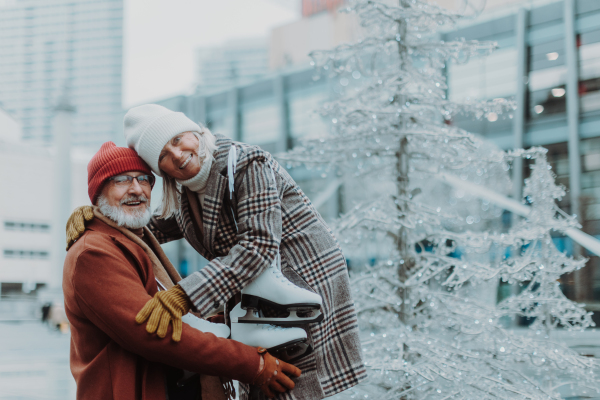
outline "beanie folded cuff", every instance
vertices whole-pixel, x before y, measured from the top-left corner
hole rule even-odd
[[[142,172],[148,174],[152,173],[150,168],[133,150],[128,148],[118,147],[112,142],[106,142],[101,147],[88,164],[88,194],[91,202],[95,205],[98,198],[102,191],[104,182],[110,177],[133,171]]]
[[[181,133],[190,131],[201,133],[201,128],[182,113],[178,112],[173,112],[162,116],[153,121],[141,135],[135,148],[138,153],[150,166],[157,175],[162,176],[158,163],[158,160],[164,146],[175,136]]]

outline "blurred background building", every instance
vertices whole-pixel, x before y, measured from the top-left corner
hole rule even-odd
[[[488,0],[485,10],[477,0],[437,0],[443,6],[479,15],[442,34],[445,40],[460,38],[497,41],[499,49],[488,58],[474,59],[462,65],[448,64],[448,96],[452,99],[515,97],[520,107],[512,119],[491,116],[482,122],[458,119],[449,122],[486,137],[502,148],[547,146],[558,180],[569,189],[569,195],[559,205],[568,212],[579,212],[586,232],[600,239],[600,2],[593,0]],[[52,144],[53,109],[59,96],[66,93],[77,112],[73,114],[72,194],[73,206],[87,203],[84,164],[103,141],[113,140],[122,145],[121,80],[123,1],[24,0],[0,2],[0,121],[0,184],[17,185],[11,170],[21,155],[45,170],[40,179],[50,181],[51,149],[28,152],[22,141]],[[358,39],[361,29],[354,15],[335,12],[347,1],[303,0],[296,2],[301,19],[273,29],[267,38],[246,38],[214,47],[197,49],[195,54],[196,88],[194,94],[174,96],[156,102],[187,114],[190,118],[207,124],[214,132],[260,146],[275,154],[291,148],[304,136],[326,134],[330,125],[314,111],[353,83],[344,78],[336,81],[316,77],[307,53]],[[28,202],[2,195],[0,211],[0,280],[5,288],[28,289],[47,282],[47,274],[40,265],[51,265],[47,255],[52,245],[48,240],[51,208],[32,211]],[[336,217],[351,205],[351,190],[338,179],[320,172],[296,168],[291,172],[327,221]],[[590,257],[590,267],[563,282],[564,291],[593,308],[600,302],[600,266],[598,257]],[[207,263],[182,241],[165,245],[166,251],[185,276]],[[351,255],[351,265],[374,261],[379,251],[375,243],[367,254]],[[554,238],[566,252],[578,251],[567,238]],[[161,192],[155,189],[153,205],[159,204]],[[360,81],[360,73],[351,78]],[[522,176],[527,177],[527,165]]]
[[[262,37],[252,39],[243,39],[227,42],[220,46],[208,48],[199,48],[196,52],[196,67],[197,93],[204,93],[227,89],[233,86],[247,84],[264,77],[268,72],[268,59],[269,49],[266,42]]]
[[[51,145],[53,133],[52,122],[54,114],[53,110],[60,95],[67,94],[71,103],[77,110],[73,123],[75,144],[93,146],[113,139],[121,123],[123,0],[21,0],[0,2],[0,105],[21,123],[23,139]]]
[[[302,12],[302,18],[289,24],[273,29],[270,35],[269,66],[272,70],[277,70],[292,66],[308,65],[310,61],[309,53],[314,50],[321,49],[328,49],[340,44],[352,42],[360,38],[360,26],[355,14],[341,13],[337,10],[345,4],[348,0],[331,0],[327,1],[317,0],[302,0],[301,4]]]
[[[35,293],[37,289],[57,281],[54,255],[57,242],[52,239],[56,234],[57,197],[64,190],[71,192],[63,195],[63,208],[70,208],[72,204],[83,204],[87,203],[87,163],[94,151],[105,141],[114,140],[121,126],[123,1],[55,0],[0,1],[0,184],[4,189],[0,198],[0,292],[4,297],[22,293]],[[68,156],[70,160],[62,174],[56,174],[57,155],[62,153],[56,148],[56,114],[61,99],[76,109],[77,113],[70,113],[68,124],[72,131],[69,140],[78,147]],[[57,184],[57,175],[69,175],[70,190]]]
[[[0,107],[0,144],[4,144],[17,142],[20,140],[21,132],[21,127],[18,121],[14,117],[14,116],[5,110]]]
[[[55,149],[47,146],[33,146],[22,139],[21,125],[8,113],[0,108],[0,184],[3,188],[0,200],[0,294],[5,302],[0,301],[0,318],[7,309],[14,307],[14,303],[6,302],[7,299],[24,294],[35,294],[37,289],[47,286],[51,282],[56,282],[56,269],[53,265],[52,255],[55,245],[52,228],[55,222],[56,208],[55,200],[57,189],[55,174],[56,154]],[[69,170],[71,185],[70,204],[84,204],[89,202],[87,195],[87,164],[93,153],[83,148],[78,148],[71,153],[71,166]]]

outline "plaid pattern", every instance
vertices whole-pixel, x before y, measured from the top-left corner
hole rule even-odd
[[[271,264],[279,247],[282,259],[282,273],[296,285],[313,290],[322,296],[324,319],[321,323],[310,324],[307,330],[314,352],[297,363],[303,374],[297,381],[296,390],[276,398],[313,400],[330,396],[356,385],[367,377],[362,358],[356,314],[351,296],[345,259],[332,232],[306,196],[290,176],[269,154],[258,147],[235,142],[221,135],[217,135],[217,148],[205,195],[203,213],[203,231],[200,236],[195,234],[190,207],[186,196],[182,196],[181,209],[177,215],[167,220],[153,218],[149,227],[159,241],[163,243],[184,237],[202,255],[211,262],[206,267],[178,283],[190,297],[201,315],[206,315],[240,291]],[[238,158],[233,201],[229,201],[227,171],[228,150],[233,142],[236,146]],[[250,393],[248,385],[240,385],[241,399],[247,399]],[[238,232],[231,214],[230,203],[237,214]],[[273,185],[270,167],[274,170],[277,188]]]

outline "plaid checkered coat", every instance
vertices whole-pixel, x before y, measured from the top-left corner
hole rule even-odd
[[[323,322],[308,325],[308,337],[315,352],[296,363],[303,375],[296,381],[296,389],[277,398],[314,400],[327,397],[356,385],[367,376],[363,365],[355,310],[351,296],[345,259],[333,234],[310,201],[290,176],[269,154],[258,147],[235,142],[221,135],[217,135],[217,147],[206,190],[201,221],[195,221],[188,197],[183,192],[180,212],[170,219],[153,219],[148,226],[161,243],[184,237],[201,255],[210,261],[206,267],[179,282],[201,314],[205,315],[226,302],[259,275],[275,258],[278,248],[281,254],[283,274],[296,285],[313,290],[323,297]],[[238,158],[234,184],[233,199],[229,200],[227,169],[228,152],[232,143],[236,146]],[[240,384],[241,399],[248,399],[250,387]],[[274,186],[270,166],[274,171],[277,187]],[[232,208],[238,224],[237,231],[232,214]]]

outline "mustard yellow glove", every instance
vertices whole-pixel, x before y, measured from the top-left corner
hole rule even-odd
[[[78,239],[82,236],[85,230],[85,221],[91,221],[94,217],[93,210],[92,206],[80,206],[75,209],[72,213],[67,222],[66,227],[66,237],[67,245],[66,250],[68,250],[75,242]]]
[[[182,333],[182,324],[181,317],[189,312],[192,304],[188,296],[178,284],[165,291],[160,291],[150,300],[146,304],[136,316],[136,323],[141,324],[148,319],[146,330],[149,334],[156,332],[159,337],[163,338],[166,336],[169,323],[172,322],[173,328],[172,340],[178,343],[181,339]]]

